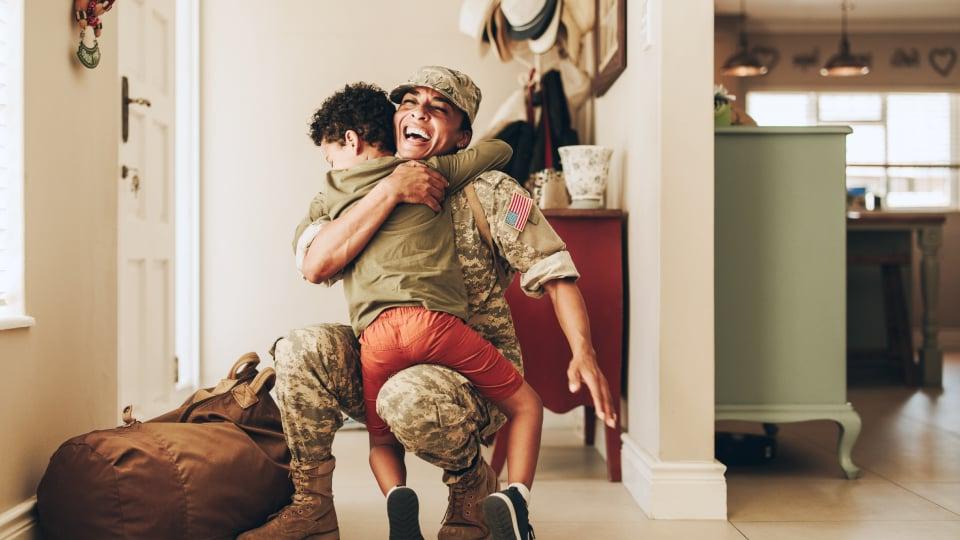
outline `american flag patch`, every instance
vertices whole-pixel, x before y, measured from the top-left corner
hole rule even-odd
[[[506,215],[504,219],[505,223],[522,232],[524,229],[530,214],[533,204],[533,199],[525,196],[519,193],[513,193]]]

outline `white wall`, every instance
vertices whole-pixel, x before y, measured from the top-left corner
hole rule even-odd
[[[79,36],[73,24],[68,3],[25,1],[25,189],[26,311],[37,320],[33,328],[0,331],[0,441],[0,514],[32,496],[51,455],[63,440],[90,430],[113,426],[117,417],[116,248],[119,118],[119,87],[115,14],[107,14],[100,44],[103,59],[97,70],[85,70],[74,58]]]
[[[624,439],[624,482],[650,516],[657,518],[721,518],[725,516],[725,486],[722,467],[713,460],[714,363],[713,288],[713,125],[712,121],[713,17],[711,0],[650,0],[629,4],[627,69],[606,95],[596,101],[596,143],[615,148],[612,173],[611,199],[628,212],[629,317],[628,432]],[[648,15],[649,36],[642,24]]]
[[[202,382],[211,383],[222,377],[235,357],[248,350],[266,350],[274,339],[294,328],[318,322],[348,321],[341,288],[327,289],[301,281],[295,271],[290,243],[294,228],[317,189],[326,164],[306,133],[308,119],[324,98],[347,83],[366,80],[388,89],[407,78],[421,64],[441,64],[460,69],[474,78],[484,95],[476,127],[484,127],[497,107],[515,87],[521,66],[500,64],[491,53],[480,60],[474,42],[457,31],[459,4],[448,0],[336,2],[286,0],[265,10],[260,0],[205,0],[201,7],[201,202],[201,321]]]

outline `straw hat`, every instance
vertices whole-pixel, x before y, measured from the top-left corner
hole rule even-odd
[[[551,21],[551,16],[555,10],[558,0],[502,0],[501,8],[509,24],[508,32],[511,39],[516,40],[522,40],[541,37],[547,29]]]
[[[562,10],[564,4],[563,0],[557,0],[553,12],[549,14],[549,24],[543,34],[536,38],[529,41],[529,46],[531,51],[537,54],[542,54],[548,51],[555,45],[560,24]]]
[[[478,47],[478,52],[482,57],[486,53],[489,47],[489,42],[490,36],[486,35],[485,29],[494,9],[499,2],[496,0],[464,0],[460,11],[459,24],[460,31],[477,41]]]
[[[501,9],[497,6],[488,22],[487,32],[494,50],[500,60],[505,63],[510,61],[514,58],[511,49],[511,41],[507,34],[508,23]]]

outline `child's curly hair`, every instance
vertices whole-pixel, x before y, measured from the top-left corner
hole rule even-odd
[[[309,135],[316,145],[326,142],[344,142],[346,132],[353,129],[365,143],[373,145],[386,152],[396,152],[396,146],[393,125],[393,116],[396,111],[395,107],[381,88],[373,84],[361,82],[347,85],[341,90],[328,97],[314,114],[311,121]]]

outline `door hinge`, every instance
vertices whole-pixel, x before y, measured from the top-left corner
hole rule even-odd
[[[175,355],[173,365],[174,363],[174,376],[173,380],[175,384],[179,382],[179,357]]]

